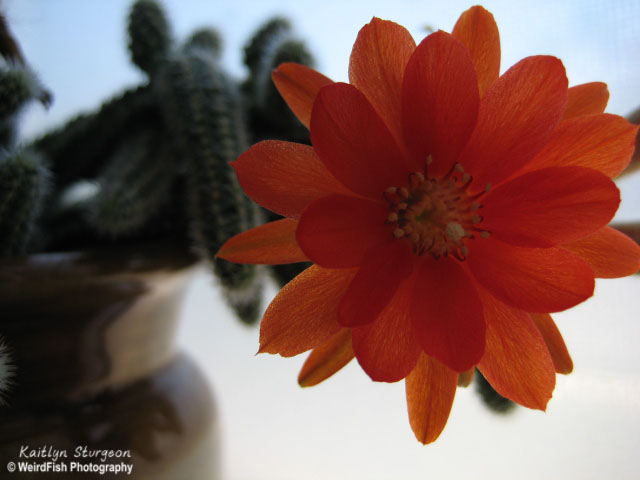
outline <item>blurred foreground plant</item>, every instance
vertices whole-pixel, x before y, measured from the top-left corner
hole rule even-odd
[[[13,150],[16,111],[31,98],[44,98],[40,85],[19,60],[10,60],[0,73],[0,137],[6,150],[0,158],[0,252],[5,256],[34,252],[79,249],[155,240],[169,240],[209,261],[224,291],[225,298],[243,322],[254,323],[260,312],[264,278],[255,266],[234,264],[214,257],[225,239],[262,222],[264,214],[243,193],[229,164],[253,142],[270,137],[309,142],[307,132],[290,112],[270,82],[270,70],[283,61],[314,63],[303,42],[296,38],[287,19],[275,18],[260,28],[244,49],[248,76],[241,81],[231,77],[221,65],[222,40],[215,28],[198,29],[182,42],[174,41],[168,18],[155,0],[137,0],[131,7],[128,22],[129,53],[134,64],[145,73],[147,81],[106,101],[96,112],[82,114],[33,142],[28,149]],[[302,266],[283,268],[274,267],[271,272],[282,285],[301,270]]]

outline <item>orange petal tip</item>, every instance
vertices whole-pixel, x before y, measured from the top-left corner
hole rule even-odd
[[[328,341],[312,350],[301,370],[298,378],[298,382],[301,387],[308,387],[317,385],[337,372],[349,363],[355,356],[352,346],[351,339],[351,329],[346,328],[341,330]]]

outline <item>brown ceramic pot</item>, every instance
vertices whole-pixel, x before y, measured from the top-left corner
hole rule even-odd
[[[16,369],[14,384],[6,396],[6,405],[0,407],[0,478],[5,478],[13,466],[40,465],[57,459],[54,465],[40,467],[50,472],[14,473],[19,478],[111,478],[208,480],[218,478],[217,427],[211,394],[201,373],[187,357],[175,353],[174,339],[181,300],[196,261],[165,244],[134,248],[91,252],[34,255],[0,263],[0,331],[9,349]],[[131,474],[99,473],[99,469],[110,470],[109,465],[132,465]]]

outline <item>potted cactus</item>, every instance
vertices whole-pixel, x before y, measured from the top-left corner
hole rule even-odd
[[[139,0],[131,9],[128,26],[130,56],[134,64],[146,74],[148,81],[105,102],[97,112],[81,115],[32,143],[33,150],[40,153],[52,179],[46,207],[39,217],[37,234],[32,235],[35,248],[57,251],[103,245],[109,247],[125,243],[162,239],[174,240],[184,252],[193,252],[210,262],[230,304],[242,321],[253,324],[260,309],[261,280],[254,267],[236,265],[213,257],[224,240],[261,220],[269,212],[261,211],[244,196],[229,165],[250,143],[267,138],[278,138],[309,142],[306,130],[288,110],[271,81],[271,70],[284,60],[310,64],[313,60],[303,43],[294,37],[289,22],[280,17],[266,23],[247,44],[244,57],[249,74],[243,82],[230,77],[219,62],[223,42],[215,29],[199,29],[180,44],[175,44],[165,14],[154,0]],[[273,270],[280,284],[291,278],[284,270]]]
[[[264,220],[271,213],[260,210],[243,195],[229,163],[254,141],[271,138],[308,142],[307,133],[285,106],[271,82],[271,70],[284,60],[310,64],[313,60],[303,43],[294,37],[290,23],[282,18],[273,19],[260,28],[244,49],[247,78],[241,81],[228,75],[219,61],[223,41],[213,28],[199,29],[182,42],[175,42],[166,14],[154,0],[138,0],[132,5],[128,19],[129,52],[133,63],[145,73],[147,81],[104,102],[97,111],[82,114],[25,146],[18,146],[16,132],[19,109],[34,98],[48,105],[51,96],[28,67],[5,22],[1,26],[10,41],[0,42],[0,53],[7,59],[0,70],[0,250],[0,301],[3,306],[0,334],[5,339],[0,352],[14,378],[0,379],[7,405],[0,410],[0,460],[17,461],[22,445],[48,446],[72,455],[76,446],[128,453],[130,457],[109,459],[105,464],[131,464],[135,478],[215,478],[215,415],[205,380],[190,360],[174,352],[173,336],[180,299],[193,265],[200,259],[210,265],[228,303],[243,323],[252,324],[259,317],[265,275],[254,266],[236,265],[214,257],[224,240]],[[305,265],[290,265],[270,272],[279,285],[285,283]]]

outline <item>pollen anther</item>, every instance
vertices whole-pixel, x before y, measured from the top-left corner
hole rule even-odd
[[[394,227],[392,231],[393,237],[410,243],[416,256],[429,253],[436,259],[451,256],[461,261],[465,260],[469,252],[465,242],[475,240],[474,231],[481,238],[487,238],[490,233],[478,227],[484,219],[474,212],[482,207],[478,200],[490,189],[491,185],[487,184],[483,192],[470,195],[467,190],[473,179],[458,162],[442,177],[429,177],[426,167],[433,161],[430,155],[425,161],[425,172],[412,172],[408,177],[408,185],[390,186],[384,190],[383,195],[388,202],[390,211],[385,220]],[[463,174],[460,179],[454,172]]]

